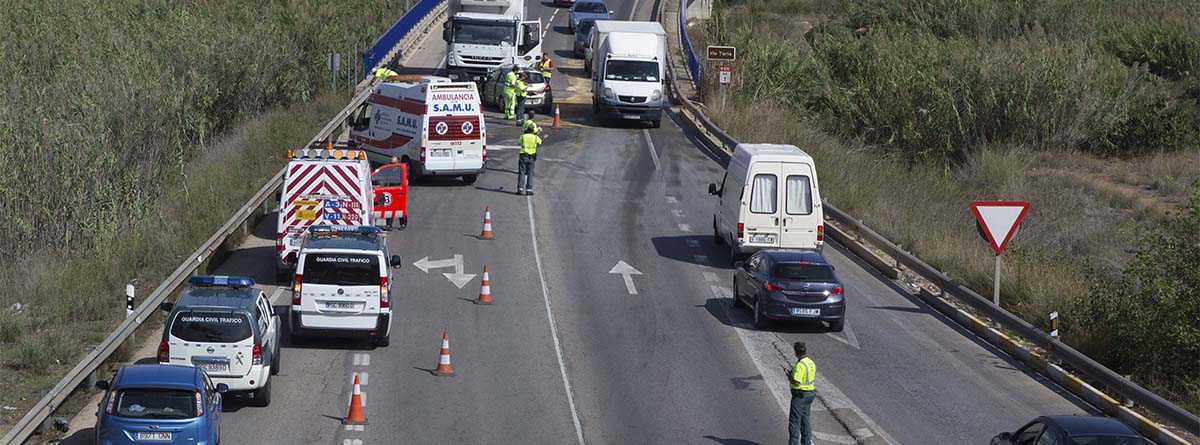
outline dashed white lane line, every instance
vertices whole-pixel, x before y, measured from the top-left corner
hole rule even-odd
[[[687,239],[686,242],[690,248],[700,248],[701,246],[700,241],[695,239]]]
[[[678,229],[683,232],[691,232],[691,228],[690,225],[686,224],[678,224]]]
[[[365,430],[364,425],[345,425],[344,430],[347,431],[363,431]]]
[[[361,439],[344,439],[342,443],[344,444],[342,445],[362,445],[362,442],[363,443]],[[351,426],[347,426],[347,430],[349,431]]]
[[[555,17],[560,10],[556,9],[552,14],[549,20],[544,24],[539,40],[544,42],[544,37],[546,33],[550,28],[551,23],[553,23]]]
[[[676,218],[681,218],[685,215],[684,214],[683,210],[679,209],[672,209],[671,212]]]
[[[719,278],[715,273],[711,272],[703,272],[703,276],[706,282],[717,282],[720,280]]]
[[[544,304],[558,363],[578,441],[580,445],[585,444],[579,415],[574,401],[570,383],[567,373],[561,345],[557,331],[556,324],[554,319],[547,287],[536,238],[536,229],[533,208],[532,196],[527,196],[527,205],[533,251],[544,300]]]
[[[369,375],[367,372],[361,372],[360,374],[359,372],[360,382],[360,386],[363,386],[368,385]]]
[[[658,157],[653,143],[650,135],[647,129],[643,128],[642,132],[646,140],[647,146],[650,152],[653,163],[656,170],[660,168]]]
[[[668,203],[671,204],[677,204],[678,202],[677,198],[673,196],[666,196],[665,198]]]
[[[370,360],[371,359],[370,354],[364,353],[356,353],[354,355],[353,362],[354,366],[370,366]]]
[[[693,255],[693,259],[697,264],[706,265],[708,264],[708,257],[705,255]]]

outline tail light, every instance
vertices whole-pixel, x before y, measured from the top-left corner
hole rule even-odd
[[[769,292],[773,292],[781,290],[781,288],[780,287],[768,282],[764,282],[764,289]]]
[[[263,365],[263,360],[262,349],[260,344],[256,343],[253,347],[252,354],[252,365]]]
[[[385,277],[380,277],[380,308],[386,308],[390,307],[390,301],[388,289],[388,279]]]
[[[823,242],[824,229],[823,225],[818,225],[817,228],[817,242]]]
[[[159,364],[169,364],[169,352],[170,348],[167,341],[162,341],[159,346],[158,350],[157,357]]]
[[[487,159],[487,149],[486,145],[483,145],[482,150],[482,159],[485,163]]]
[[[108,400],[105,410],[106,414],[112,414],[115,403],[116,395],[117,390],[114,388],[109,391]]]
[[[742,223],[738,223],[737,226],[737,238],[740,242],[744,237],[744,224]]]
[[[276,250],[277,248],[277,253],[281,253],[285,251],[286,247],[283,243],[282,241],[277,241]]]
[[[423,165],[426,161],[426,148],[427,147],[423,146],[420,149],[420,161]]]
[[[195,394],[196,409],[197,413],[196,412],[197,417],[203,416],[204,412],[203,407],[202,396],[200,391],[196,391]]]
[[[292,301],[292,306],[297,306],[301,304],[302,275],[297,273],[294,277]]]
[[[830,293],[832,295],[839,295],[843,294],[844,291],[842,287],[836,287],[832,289],[831,288]]]

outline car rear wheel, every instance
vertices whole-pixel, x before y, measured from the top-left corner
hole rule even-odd
[[[269,406],[271,399],[271,392],[272,382],[269,378],[264,386],[254,391],[252,397],[254,406],[265,407]]]
[[[829,322],[829,327],[830,331],[835,332],[842,332],[844,328],[844,324],[845,322],[844,318],[835,320]]]
[[[375,345],[379,347],[385,347],[389,346],[390,342],[390,335],[384,335],[375,339]]]
[[[278,342],[276,342],[276,346],[272,356],[271,368],[270,375],[278,375],[280,371],[280,362],[281,364],[280,352],[281,348],[278,346]]]
[[[661,126],[661,120],[654,120],[650,121],[650,128],[660,128]]]
[[[768,324],[768,320],[763,313],[764,309],[760,303],[760,298],[756,296],[753,308],[753,324],[756,329],[766,329]]]
[[[478,176],[476,175],[463,175],[461,179],[462,179],[462,182],[466,185],[470,185],[474,184],[477,180]]]

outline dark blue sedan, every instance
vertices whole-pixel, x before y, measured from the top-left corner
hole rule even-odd
[[[184,443],[200,445],[211,445],[219,442],[220,419],[222,408],[221,394],[229,389],[225,384],[213,385],[208,376],[199,368],[185,365],[124,365],[116,373],[111,383],[106,381],[98,382],[96,387],[107,391],[100,403],[95,431],[97,444],[168,443]]]
[[[991,439],[991,445],[1038,445],[1045,444],[1068,445],[1150,445],[1150,442],[1143,438],[1129,426],[1114,418],[1094,416],[1041,416],[1012,433],[1004,432]]]
[[[761,250],[752,255],[747,261],[736,264],[733,282],[733,306],[751,305],[753,313],[753,322],[756,328],[766,328],[770,320],[791,321],[826,321],[832,331],[842,331],[844,327],[845,303],[843,287],[833,268],[819,252],[791,250]]]

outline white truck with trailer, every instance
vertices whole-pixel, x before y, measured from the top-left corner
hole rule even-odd
[[[541,59],[542,50],[540,17],[536,20],[526,20],[525,0],[449,0],[449,18],[444,22],[443,39],[446,43],[446,69],[450,79],[480,82],[488,70],[506,64],[527,67],[535,66]]]
[[[654,127],[660,126],[666,90],[664,81],[666,70],[666,34],[661,24],[652,22],[599,20],[594,25],[592,65],[593,109],[602,119],[617,119],[647,121]]]
[[[478,89],[474,82],[454,82],[442,77],[424,76],[414,81],[386,82],[376,85],[365,103],[349,117],[350,139],[367,152],[368,159],[377,164],[388,164],[392,157],[409,166],[409,173],[418,179],[424,176],[460,176],[465,184],[475,183],[479,174],[485,173],[486,153],[486,128]]]

